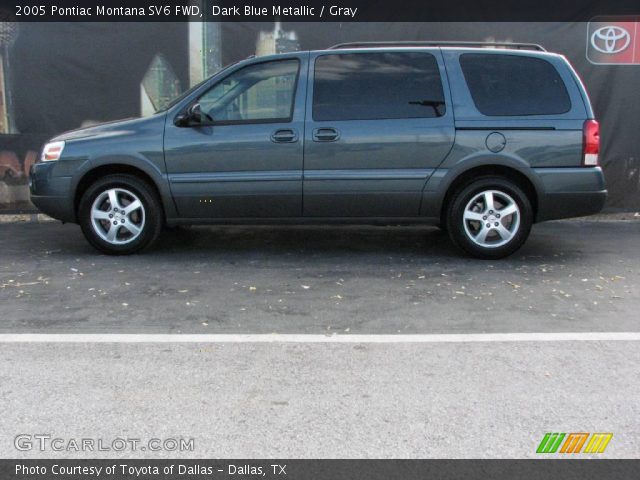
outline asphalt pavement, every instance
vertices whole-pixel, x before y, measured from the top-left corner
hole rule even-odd
[[[50,222],[0,224],[0,412],[0,457],[11,458],[531,458],[546,432],[608,432],[614,434],[605,453],[579,457],[640,458],[640,358],[639,341],[640,257],[638,253],[640,222],[570,221],[536,225],[527,245],[513,257],[498,261],[479,261],[460,255],[438,229],[410,227],[201,227],[165,233],[155,250],[129,257],[106,257],[89,248],[77,227]],[[80,451],[68,448],[69,442],[87,439],[107,444],[122,439],[193,439],[192,450]],[[41,435],[62,440],[63,450],[16,449],[17,435]],[[155,334],[174,334],[159,341]],[[194,335],[187,344],[182,334]]]
[[[85,242],[78,227],[51,222],[0,224],[0,301],[2,305],[1,333],[268,333],[433,333],[637,331],[639,326],[640,290],[640,221],[618,222],[588,222],[567,221],[536,225],[526,246],[512,257],[497,261],[482,261],[463,256],[452,247],[445,233],[434,228],[398,227],[201,227],[165,233],[156,248],[143,254],[116,258],[97,253]]]
[[[482,343],[373,345],[297,344],[8,344],[0,348],[0,410],[11,413],[0,416],[0,456],[7,458],[184,457],[207,458],[532,458],[546,432],[613,432],[613,438],[602,458],[637,458],[640,453],[640,387],[637,380],[640,355],[637,342]],[[194,450],[185,452],[113,451],[16,451],[13,445],[15,435],[47,435],[65,440],[86,438],[103,440],[108,447],[115,438],[140,439],[143,447],[149,438],[194,438]]]

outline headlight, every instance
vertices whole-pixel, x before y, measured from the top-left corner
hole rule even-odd
[[[65,145],[65,141],[54,142],[48,143],[44,146],[41,157],[42,162],[58,160],[60,158]]]

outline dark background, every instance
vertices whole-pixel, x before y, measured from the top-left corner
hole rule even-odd
[[[17,37],[9,50],[10,67],[8,75],[12,93],[14,117],[18,134],[0,136],[0,151],[13,150],[23,160],[28,150],[37,150],[47,138],[63,131],[79,127],[85,121],[106,121],[140,115],[140,83],[153,57],[161,52],[177,74],[182,91],[189,86],[188,23],[70,23],[20,23]],[[601,126],[602,145],[601,156],[610,193],[607,209],[640,209],[640,93],[640,65],[593,65],[586,58],[587,22],[537,23],[492,22],[452,23],[282,23],[282,30],[297,33],[299,49],[316,49],[347,41],[418,40],[495,40],[539,43],[548,50],[566,55],[585,83]],[[224,65],[256,53],[256,42],[260,31],[273,31],[274,23],[221,22],[221,60]],[[0,187],[0,208],[10,206]]]

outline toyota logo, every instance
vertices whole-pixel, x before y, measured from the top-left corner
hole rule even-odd
[[[594,49],[602,53],[609,54],[614,54],[624,51],[629,46],[631,39],[629,32],[625,29],[619,26],[603,26],[592,33],[590,41]]]

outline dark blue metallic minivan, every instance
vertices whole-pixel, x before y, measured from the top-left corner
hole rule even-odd
[[[583,85],[565,58],[529,44],[483,44],[435,42],[342,44],[326,50],[298,52],[250,59],[232,65],[183,94],[162,111],[145,118],[110,123],[60,134],[44,146],[40,162],[32,167],[30,182],[32,202],[45,213],[62,221],[78,223],[90,244],[108,254],[131,254],[153,244],[165,225],[196,224],[433,224],[446,230],[455,244],[469,254],[483,258],[499,258],[511,254],[524,243],[534,222],[596,213],[603,207],[607,193],[599,159],[599,128]]]

